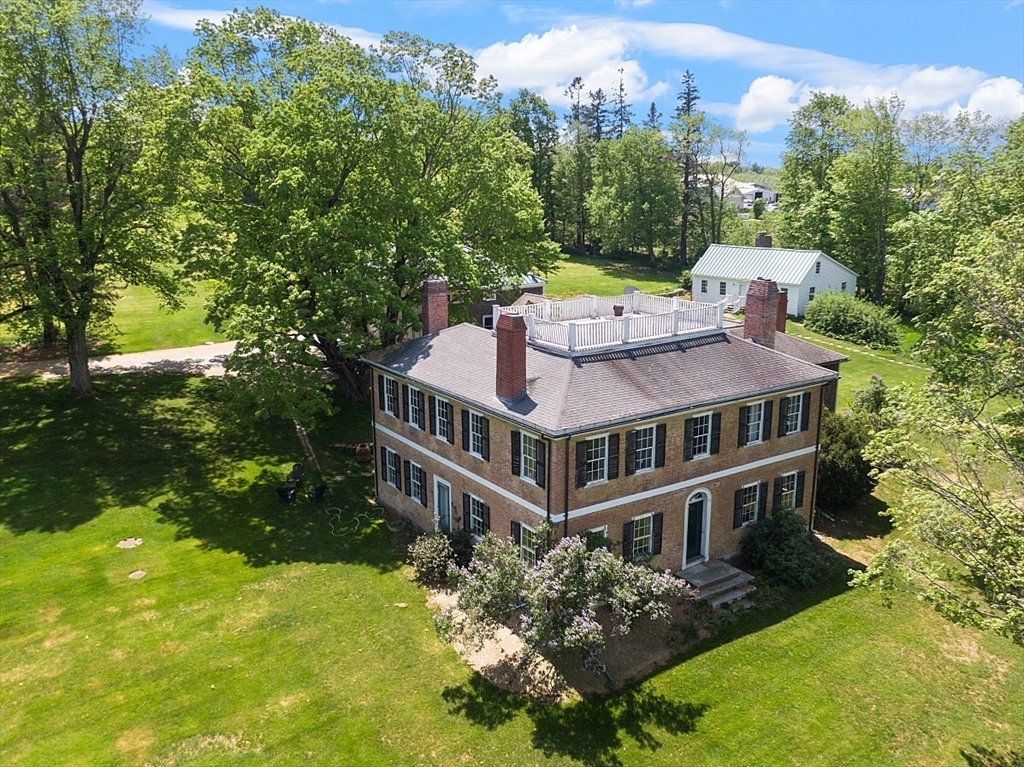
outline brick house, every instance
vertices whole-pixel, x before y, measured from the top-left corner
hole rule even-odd
[[[838,378],[834,371],[776,349],[780,295],[774,282],[754,281],[748,294],[745,325],[728,332],[721,306],[636,294],[607,299],[587,297],[564,302],[502,309],[494,331],[466,323],[448,328],[446,284],[434,279],[424,284],[423,337],[366,356],[373,375],[377,499],[425,530],[465,528],[477,536],[489,530],[513,537],[528,560],[536,557],[538,525],[549,522],[556,537],[594,530],[604,532],[626,558],[650,557],[653,565],[676,571],[736,554],[751,524],[779,505],[791,505],[810,522],[824,390]]]

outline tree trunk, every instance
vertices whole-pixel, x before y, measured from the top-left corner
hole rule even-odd
[[[87,345],[84,325],[74,327],[66,322],[65,327],[68,339],[68,356],[70,375],[70,391],[73,396],[91,396],[95,393],[92,385],[88,366]]]
[[[52,347],[57,345],[60,340],[59,331],[57,326],[52,317],[46,315],[42,322],[42,345],[45,347]]]

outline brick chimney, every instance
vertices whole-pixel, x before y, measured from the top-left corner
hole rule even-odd
[[[788,309],[788,292],[780,290],[779,293],[776,320],[776,331],[782,333],[786,333],[786,324]]]
[[[445,280],[436,278],[424,281],[422,288],[422,304],[421,315],[423,336],[448,328],[448,303],[449,299]]]
[[[774,349],[775,336],[778,318],[779,293],[776,282],[759,278],[750,283],[746,296],[744,330],[744,338],[752,339],[763,346]]]
[[[757,233],[755,243],[756,247],[771,248],[772,246],[772,236],[766,231],[761,231]]]
[[[501,313],[496,324],[497,350],[496,373],[496,394],[498,398],[508,401],[516,399],[527,391],[526,364],[527,327],[524,317],[513,314]]]

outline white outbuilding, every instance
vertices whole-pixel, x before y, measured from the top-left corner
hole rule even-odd
[[[730,309],[744,307],[747,289],[752,280],[761,278],[775,281],[780,290],[787,292],[787,313],[791,316],[802,316],[815,296],[827,291],[843,291],[855,296],[857,274],[820,250],[802,250],[771,247],[771,237],[761,233],[758,237],[759,245],[753,247],[712,244],[691,270],[693,281],[693,300],[705,302],[725,302]]]

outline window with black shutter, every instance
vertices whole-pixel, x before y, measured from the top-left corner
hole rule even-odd
[[[409,389],[408,385],[404,384],[402,386],[402,420],[408,423],[410,421],[409,410]]]
[[[626,433],[625,476],[633,475],[636,471],[636,452],[637,430],[631,430]]]
[[[772,435],[773,417],[773,400],[766,400],[763,404],[761,437],[762,441],[768,441]]]
[[[665,466],[666,456],[666,440],[667,428],[666,424],[657,424],[655,431],[655,467],[660,468]]]
[[[417,405],[416,412],[416,424],[421,430],[426,428],[425,396],[422,390],[416,389],[413,393]]]
[[[733,528],[736,529],[742,527],[744,523],[744,488],[739,488],[735,491],[734,500],[734,511]]]
[[[663,518],[663,513],[654,513],[652,520],[652,530],[651,549],[650,553],[653,555],[660,555],[662,548]]]
[[[450,444],[454,444],[454,434],[455,430],[454,425],[454,408],[450,402],[442,401],[441,404],[445,414],[446,428],[447,433],[445,437]]]
[[[536,466],[537,470],[536,477],[536,484],[541,488],[545,488],[546,484],[546,443],[541,439],[537,439],[537,451]]]
[[[437,435],[437,420],[436,415],[437,399],[432,394],[428,398],[429,431],[431,435]]]
[[[777,434],[779,438],[786,436],[788,432],[787,430],[789,398],[784,396],[779,402],[778,427]]]
[[[607,438],[607,478],[610,480],[619,477],[619,434],[610,434]]]
[[[634,524],[632,520],[625,522],[623,528],[622,555],[624,560],[631,561],[633,557],[633,528]]]
[[[463,493],[463,529],[468,532],[471,530],[470,508],[471,502],[471,496],[467,493]]]
[[[461,409],[461,435],[462,449],[468,452],[470,449],[470,412],[465,409]]]
[[[694,457],[694,428],[696,419],[692,418],[687,418],[684,424],[684,460],[692,460]]]
[[[738,447],[745,447],[748,443],[748,438],[750,411],[750,406],[741,406],[739,410],[738,433]]]
[[[766,481],[762,481],[758,487],[758,497],[757,520],[764,519],[766,515],[768,495],[769,483]]]
[[[784,487],[786,479],[784,475],[774,479],[772,508],[773,512],[783,507],[783,499]]]
[[[403,460],[404,491],[407,496],[412,496],[412,479],[411,464],[409,460]]]
[[[520,522],[513,520],[511,523],[511,537],[514,543],[520,545],[522,541],[522,526]]]
[[[378,374],[378,406],[380,410],[387,412],[385,394],[385,376],[382,374]]]
[[[796,493],[795,508],[802,508],[804,499],[805,481],[805,471],[802,470],[797,472],[796,487]]]
[[[800,431],[807,431],[809,428],[810,418],[811,392],[805,392],[802,396],[802,405],[800,427]]]
[[[511,430],[511,473],[515,476],[520,476],[521,470],[521,433],[517,430]]]
[[[576,487],[581,488],[587,485],[587,469],[588,465],[587,456],[587,441],[583,440],[576,443]]]

